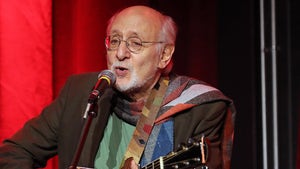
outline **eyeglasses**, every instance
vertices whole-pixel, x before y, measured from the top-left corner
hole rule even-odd
[[[126,43],[126,47],[132,52],[135,53],[141,50],[142,47],[146,47],[145,46],[144,44],[149,43],[165,43],[161,41],[154,42],[148,41],[143,41],[139,38],[135,37],[131,37],[126,40],[122,40],[119,36],[107,36],[105,39],[105,45],[108,50],[117,50],[121,43],[121,42],[125,42]]]

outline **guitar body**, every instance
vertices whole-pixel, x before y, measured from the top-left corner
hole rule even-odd
[[[144,166],[139,168],[140,169],[187,169],[196,168],[196,167],[200,169],[210,169],[206,166],[206,162],[208,155],[208,146],[206,142],[202,136],[199,142],[192,139],[189,140],[188,145],[180,145],[180,146],[177,151],[172,152],[165,156],[160,157],[152,162]],[[77,167],[75,168],[78,169],[91,169],[93,168]],[[68,169],[73,169],[71,165]]]

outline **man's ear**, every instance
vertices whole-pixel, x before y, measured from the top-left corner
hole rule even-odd
[[[172,58],[173,52],[174,54],[175,46],[172,44],[168,44],[166,45],[165,45],[161,55],[160,60],[158,67],[162,69],[163,69],[168,65]]]

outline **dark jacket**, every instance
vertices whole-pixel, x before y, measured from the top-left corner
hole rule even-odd
[[[37,168],[45,166],[48,159],[56,155],[58,155],[60,169],[66,169],[70,165],[76,149],[85,120],[82,118],[86,107],[88,97],[93,86],[97,79],[97,73],[90,73],[70,77],[57,99],[43,110],[41,114],[27,122],[24,127],[11,138],[4,141],[3,145],[0,146],[0,169],[26,169]],[[221,143],[222,131],[224,127],[224,121],[226,112],[228,108],[227,103],[223,101],[216,101],[200,105],[176,114],[174,118],[174,145],[185,142],[190,138],[204,133],[210,140],[209,149],[208,165],[210,169],[219,168],[222,166]],[[82,152],[78,166],[93,167],[96,154],[109,116],[111,112],[112,97],[114,96],[115,92],[109,89],[101,96],[98,106],[98,114],[93,120]]]

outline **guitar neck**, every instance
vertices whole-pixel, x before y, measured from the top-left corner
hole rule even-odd
[[[164,166],[164,162],[163,164],[164,157],[161,157],[156,160],[152,162],[141,168],[139,169],[165,169]]]

